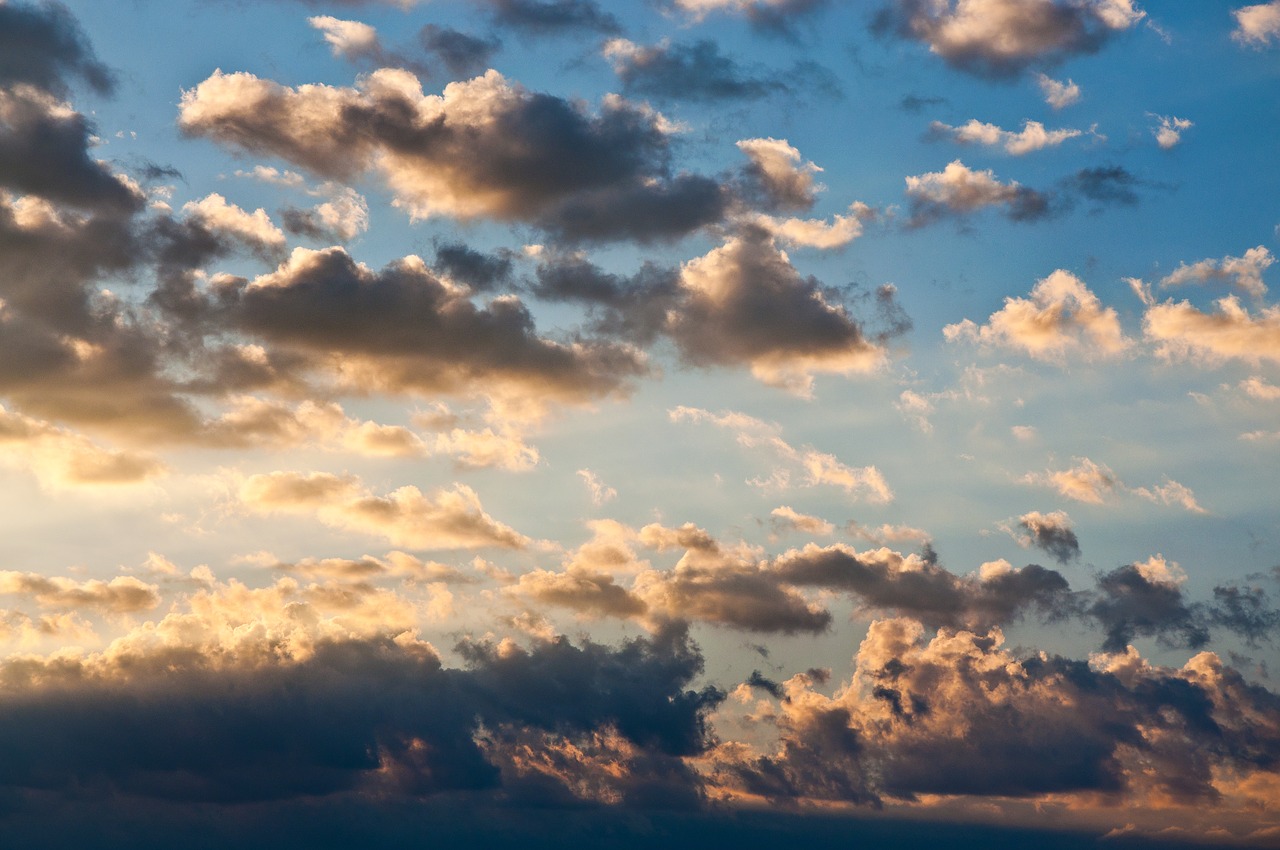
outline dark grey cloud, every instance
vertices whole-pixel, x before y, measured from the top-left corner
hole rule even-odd
[[[615,16],[605,11],[596,0],[482,0],[490,9],[494,23],[521,33],[533,35],[547,35],[570,34],[586,31],[612,35],[621,31],[621,25]]]
[[[535,223],[564,243],[599,242],[625,239],[644,244],[675,241],[701,228],[720,222],[726,214],[731,196],[717,180],[698,175],[680,174],[661,183],[641,182],[576,193],[538,218]]]
[[[443,99],[425,97],[403,72],[384,69],[363,78],[358,89],[289,88],[245,74],[216,74],[183,96],[179,125],[188,135],[209,137],[236,150],[279,156],[328,179],[349,180],[374,167],[380,171],[403,206],[419,216],[446,215],[467,219],[482,216],[533,223],[567,240],[635,239],[641,241],[673,239],[721,218],[727,203],[724,190],[712,179],[672,172],[670,139],[657,115],[621,100],[607,100],[595,115],[580,104],[523,89],[492,71],[483,77],[450,86]]]
[[[467,667],[448,670],[428,647],[405,647],[381,639],[322,643],[308,659],[292,663],[216,663],[195,651],[169,650],[131,657],[113,669],[92,671],[55,663],[42,671],[10,661],[0,673],[9,686],[0,697],[0,735],[7,756],[0,768],[0,787],[70,796],[87,787],[143,799],[224,803],[279,800],[357,791],[375,797],[418,798],[448,792],[521,793],[500,768],[504,748],[533,742],[550,751],[560,742],[614,732],[635,747],[637,761],[663,762],[674,791],[699,798],[701,784],[679,759],[700,754],[710,743],[705,714],[724,697],[716,688],[690,689],[691,680],[701,671],[702,658],[684,630],[671,627],[650,638],[636,638],[613,648],[589,642],[574,646],[564,638],[502,653],[485,642],[460,645]],[[557,783],[556,775],[526,764],[520,772],[526,782]],[[574,800],[572,789],[561,781],[559,792]]]
[[[778,579],[795,586],[820,588],[851,593],[865,608],[893,612],[919,620],[931,626],[982,627],[1015,621],[1030,609],[1054,617],[1069,596],[1069,584],[1061,574],[1034,564],[974,579],[957,576],[928,558],[909,560],[886,549],[860,554],[844,546],[818,547],[812,545],[776,559],[771,569]]]
[[[61,2],[45,2],[38,4],[14,2],[0,5],[0,86],[25,83],[59,95],[65,94],[69,87],[68,77],[79,78],[99,93],[110,94],[114,87],[114,79],[110,70],[98,60],[83,31],[74,17]]]
[[[482,72],[487,69],[494,54],[501,49],[501,41],[495,36],[479,37],[448,27],[428,23],[418,33],[419,40],[425,50],[441,62],[455,78],[468,77]]]
[[[748,21],[757,31],[786,36],[795,36],[798,25],[830,5],[832,0],[770,0],[770,2],[751,4],[744,9]]]
[[[1172,583],[1151,578],[1135,565],[1125,565],[1098,577],[1098,594],[1086,612],[1102,626],[1106,636],[1102,646],[1105,651],[1120,652],[1137,636],[1155,636],[1165,644],[1185,645],[1195,649],[1208,643],[1209,632],[1201,612],[1186,600],[1181,587]]]
[[[435,268],[449,277],[465,284],[478,293],[508,288],[512,279],[513,261],[509,253],[501,251],[489,254],[475,250],[460,242],[437,245],[435,251]]]
[[[767,234],[748,227],[708,254],[688,263],[679,271],[648,265],[630,277],[606,273],[582,257],[554,255],[540,265],[532,292],[547,300],[572,300],[587,304],[593,329],[645,344],[661,335],[673,341],[683,362],[700,367],[750,364],[758,377],[767,382],[800,388],[812,371],[845,372],[868,369],[880,359],[880,343],[865,334],[862,324],[846,309],[840,293],[800,274]]]
[[[67,110],[51,95],[33,88],[16,87],[0,91],[0,185],[22,193],[34,194],[49,200],[88,209],[130,212],[140,208],[143,200],[138,193],[89,154],[92,129],[88,120],[80,113]]]
[[[680,295],[678,271],[647,263],[633,276],[624,276],[608,273],[579,255],[556,255],[539,264],[531,293],[544,300],[556,302],[576,302],[587,306],[592,330],[597,333],[648,345],[664,330],[669,311],[679,303]]]
[[[643,46],[621,41],[611,42],[606,48],[606,55],[612,59],[614,68],[626,92],[658,98],[711,102],[760,98],[792,90],[780,74],[754,71],[741,65],[731,57],[721,53],[717,43],[706,38],[694,42]]]
[[[224,326],[265,340],[276,346],[296,349],[316,359],[317,367],[338,352],[348,359],[343,369],[356,368],[369,389],[463,392],[536,387],[545,398],[587,399],[624,391],[628,381],[645,373],[645,368],[630,351],[609,343],[583,340],[562,343],[538,336],[530,312],[518,300],[507,298],[478,308],[461,292],[444,284],[415,259],[394,263],[377,273],[358,265],[342,248],[331,248],[321,251],[297,250],[282,268],[251,283],[231,280],[208,295],[207,311]]]
[[[1119,32],[1131,27],[1143,14],[1100,3],[1074,2],[1070,0],[997,0],[980,4],[937,3],[932,0],[891,0],[878,11],[871,22],[873,32],[921,41],[951,66],[964,72],[991,78],[1010,78],[1029,68],[1051,66],[1075,55],[1094,53]]]
[[[926,108],[944,104],[948,102],[946,98],[939,96],[922,96],[914,94],[909,94],[902,97],[899,102],[899,105],[902,110],[912,113],[918,113],[922,111]]]
[[[1080,551],[1079,541],[1066,514],[1059,512],[1044,514],[1037,512],[1031,512],[1019,517],[1019,526],[1027,533],[1030,544],[1039,548],[1053,556],[1059,563],[1066,564],[1071,560],[1079,557]]]
[[[1074,194],[1100,208],[1113,205],[1134,206],[1141,202],[1143,190],[1160,189],[1168,191],[1174,189],[1171,185],[1157,181],[1153,181],[1137,176],[1120,165],[1109,165],[1081,169],[1060,182],[1064,191]]]

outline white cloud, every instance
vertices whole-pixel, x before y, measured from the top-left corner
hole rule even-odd
[[[966,124],[954,127],[938,121],[933,122],[931,130],[934,134],[947,136],[959,144],[978,144],[990,147],[1001,147],[1009,154],[1017,156],[1059,145],[1069,139],[1081,136],[1083,131],[1075,129],[1046,130],[1043,124],[1037,121],[1026,120],[1019,133],[1005,130],[996,125],[972,119]]]
[[[1233,38],[1242,44],[1257,48],[1261,48],[1280,40],[1280,0],[1272,0],[1272,2],[1247,6],[1232,10],[1237,25],[1232,34]]]
[[[1065,83],[1054,79],[1043,73],[1037,75],[1037,81],[1047,104],[1056,110],[1061,109],[1078,103],[1081,98],[1081,88],[1069,78]]]

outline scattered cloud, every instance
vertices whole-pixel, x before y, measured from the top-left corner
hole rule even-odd
[[[950,216],[964,215],[989,207],[1000,207],[1007,218],[1016,221],[1030,221],[1044,218],[1053,214],[1050,197],[1038,191],[1024,187],[1016,182],[1001,183],[991,170],[971,170],[959,160],[954,160],[941,171],[906,177],[906,192],[910,205],[909,227],[919,227]]]
[[[1271,2],[1251,5],[1233,9],[1231,13],[1236,21],[1236,27],[1231,36],[1241,44],[1259,49],[1269,46],[1273,42],[1280,41],[1280,0],[1271,0]]]
[[[1026,120],[1020,132],[1005,131],[996,125],[980,122],[975,118],[963,125],[954,127],[935,120],[930,126],[930,135],[937,138],[946,138],[963,145],[978,144],[990,147],[1001,147],[1007,153],[1017,156],[1059,145],[1069,139],[1081,136],[1083,131],[1072,129],[1046,130],[1041,122]]]
[[[1041,72],[1037,77],[1037,82],[1045,99],[1046,103],[1054,109],[1059,110],[1078,103],[1082,95],[1080,87],[1070,79],[1063,81],[1056,80]]]
[[[249,476],[239,485],[239,500],[247,509],[261,513],[289,513],[315,517],[325,524],[362,534],[383,536],[394,545],[427,550],[484,548],[489,547],[520,549],[529,545],[531,540],[486,514],[475,491],[457,483],[451,489],[425,494],[413,486],[401,487],[384,496],[373,494],[355,477],[320,473],[273,472]]]
[[[948,341],[972,341],[980,344],[1014,349],[1040,360],[1061,362],[1068,354],[1094,358],[1111,358],[1121,355],[1131,346],[1131,341],[1123,334],[1115,308],[1102,306],[1100,301],[1078,277],[1062,269],[1037,282],[1029,298],[1007,297],[1003,308],[992,315],[986,324],[978,325],[969,319],[944,327],[944,335]]]
[[[1203,514],[1207,512],[1196,500],[1190,488],[1168,478],[1163,484],[1146,487],[1127,487],[1107,465],[1098,464],[1086,457],[1076,458],[1076,466],[1064,470],[1029,473],[1020,480],[1024,483],[1051,487],[1067,498],[1090,504],[1105,504],[1114,493],[1128,493],[1150,501],[1172,506],[1179,506],[1191,512]]]
[[[1157,126],[1151,130],[1160,148],[1166,150],[1171,149],[1180,143],[1182,138],[1182,133],[1194,125],[1192,121],[1183,118],[1152,115],[1158,122]]]
[[[1109,39],[1143,19],[1146,13],[1135,7],[1132,0],[1089,0],[1085,2],[1061,2],[1057,0],[962,0],[958,3],[937,3],[930,0],[891,0],[879,12],[872,27],[877,31],[923,42],[930,50],[959,71],[997,78],[1014,76],[1029,68],[1051,66],[1074,55],[1093,53],[1102,47]]]
[[[1264,271],[1275,263],[1275,257],[1266,247],[1261,245],[1249,249],[1240,257],[1227,256],[1219,260],[1205,259],[1189,265],[1183,263],[1159,282],[1161,286],[1167,287],[1184,285],[1190,283],[1225,282],[1256,298],[1260,298],[1266,294],[1267,288],[1262,279]]]

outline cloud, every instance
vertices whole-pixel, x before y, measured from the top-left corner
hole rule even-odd
[[[463,549],[491,547],[521,549],[532,543],[529,539],[486,514],[476,493],[466,485],[456,484],[450,489],[424,494],[415,486],[401,487],[384,496],[374,495],[355,477],[318,473],[273,472],[249,476],[239,485],[239,500],[247,509],[260,513],[288,513],[314,516],[327,525],[364,534],[383,536],[393,544],[418,549]]]
[[[397,204],[419,220],[441,215],[464,219],[483,217],[535,223],[566,239],[674,239],[721,217],[723,203],[717,183],[707,178],[671,173],[668,135],[660,116],[616,97],[606,98],[599,113],[591,114],[580,104],[526,90],[492,71],[469,81],[450,83],[441,95],[425,95],[417,78],[406,70],[382,68],[360,78],[355,89],[312,85],[291,88],[244,73],[216,73],[181,96],[179,126],[186,135],[208,137],[236,150],[273,154],[332,180],[352,180],[368,170],[379,171],[395,195]]]
[[[1081,136],[1083,131],[1072,129],[1046,130],[1041,122],[1025,120],[1022,130],[1018,133],[1002,129],[996,125],[980,122],[975,118],[963,125],[954,127],[935,120],[930,126],[930,135],[939,138],[949,138],[960,145],[979,144],[989,147],[1001,147],[1009,154],[1017,156],[1059,145],[1066,140]]]
[[[79,78],[99,93],[110,94],[114,88],[114,78],[110,70],[98,60],[78,22],[64,6],[54,3],[30,4],[0,3],[0,85],[28,84],[55,94],[64,95],[69,87],[68,77]]]
[[[1081,97],[1081,88],[1069,78],[1065,83],[1054,79],[1041,72],[1037,77],[1037,82],[1045,98],[1045,102],[1055,110],[1059,110],[1078,103]]]
[[[1083,0],[1063,3],[1058,0],[967,0],[939,3],[928,0],[892,0],[878,14],[873,25],[875,30],[922,42],[951,66],[967,73],[996,78],[1015,76],[1028,68],[1055,65],[1071,56],[1096,52],[1114,35],[1129,28],[1146,15],[1129,0]]]
[[[754,225],[767,232],[777,240],[790,245],[827,250],[843,248],[862,235],[864,222],[876,218],[877,212],[862,202],[855,202],[850,206],[848,214],[835,214],[829,222],[821,219],[782,218],[761,214],[749,215],[748,220]]]
[[[786,532],[796,532],[824,536],[834,533],[834,525],[827,521],[815,516],[799,513],[789,506],[784,505],[772,510],[770,514],[770,523],[776,535]]]
[[[1001,183],[991,170],[974,171],[958,160],[954,160],[941,171],[906,177],[906,193],[910,203],[911,216],[907,225],[918,227],[949,216],[967,214],[989,207],[1002,207],[1004,215],[1013,221],[1030,221],[1054,215],[1050,197],[1038,191],[1024,187],[1015,182]]]
[[[1018,526],[1025,534],[1019,534],[1010,528],[1010,533],[1020,545],[1037,547],[1052,555],[1058,562],[1064,564],[1079,557],[1080,551],[1079,543],[1069,517],[1065,512],[1057,511],[1046,514],[1033,511],[1018,517]]]
[[[939,625],[987,625],[1010,622],[1032,609],[1054,619],[1077,611],[1065,579],[1058,573],[1033,564],[1017,570],[1004,562],[968,576],[956,576],[936,564],[931,555],[906,555],[884,548],[860,553],[842,544],[823,547],[811,543],[765,561],[749,546],[726,547],[692,524],[674,529],[652,524],[637,531],[616,525],[596,525],[597,537],[560,571],[539,570],[523,575],[506,591],[536,602],[570,609],[583,616],[637,619],[652,625],[674,619],[698,621],[758,633],[823,632],[831,622],[831,612],[805,595],[806,591],[848,594],[863,611],[892,611]],[[637,558],[631,546],[637,544],[656,550],[684,549],[679,561],[671,569],[656,569]],[[799,523],[821,532],[821,522],[800,516]],[[784,510],[773,515],[798,527],[797,521]],[[617,579],[632,572],[635,576],[629,589]]]
[[[251,282],[230,281],[216,287],[207,309],[212,317],[282,348],[299,352],[316,367],[336,374],[342,381],[387,391],[478,393],[515,398],[534,390],[542,400],[582,401],[623,391],[626,380],[644,373],[646,367],[635,350],[609,343],[582,341],[562,343],[538,336],[526,307],[513,295],[497,299],[481,309],[468,300],[469,291],[451,286],[431,272],[420,258],[410,255],[377,273],[354,261],[342,248],[319,251],[297,248],[278,269]]]
[[[509,287],[513,264],[511,256],[504,252],[488,254],[475,250],[460,242],[437,245],[435,253],[435,269],[454,281],[462,284],[477,292],[483,292],[503,289]]]
[[[749,449],[765,449],[790,466],[776,469],[763,486],[790,487],[792,470],[802,473],[807,486],[834,486],[872,502],[881,503],[892,501],[893,493],[876,467],[851,468],[833,456],[806,445],[798,449],[781,439],[777,426],[737,412],[727,411],[718,414],[702,409],[681,406],[669,410],[669,417],[673,422],[690,421],[697,423],[705,422],[734,431],[738,444]]]
[[[482,0],[490,8],[494,23],[530,35],[547,35],[570,34],[576,31],[596,32],[610,34],[620,31],[621,27],[616,17],[602,9],[595,0]]]
[[[1146,561],[1120,567],[1098,578],[1099,593],[1086,612],[1100,623],[1107,635],[1101,649],[1111,653],[1123,653],[1136,636],[1157,636],[1164,642],[1198,648],[1206,644],[1209,638],[1209,631],[1194,609],[1185,602],[1181,587],[1186,577],[1176,563],[1166,561],[1161,555],[1155,555]]]
[[[1091,504],[1104,504],[1113,493],[1120,492],[1138,496],[1147,500],[1171,506],[1180,506],[1193,513],[1208,513],[1198,503],[1191,489],[1166,477],[1165,484],[1148,487],[1127,487],[1109,467],[1094,462],[1088,458],[1075,458],[1077,466],[1064,470],[1029,473],[1021,479],[1022,483],[1050,486],[1067,498]]]
[[[1155,667],[1133,652],[1097,657],[1089,664],[1043,654],[1020,659],[1004,648],[1002,631],[941,630],[928,640],[920,624],[905,618],[874,622],[856,654],[853,678],[828,698],[816,690],[812,678],[800,674],[781,684],[785,697],[777,705],[778,744],[767,754],[725,748],[719,767],[725,783],[768,798],[876,802],[886,798],[912,801],[934,794],[1013,798],[1084,792],[1123,793],[1131,797],[1149,793],[1184,803],[1217,801],[1223,772],[1269,770],[1274,742],[1276,725],[1270,718],[1257,727],[1255,718],[1275,716],[1274,696],[1253,688],[1211,653],[1200,653],[1180,669]]]
[[[1152,131],[1160,148],[1166,150],[1173,148],[1180,143],[1182,132],[1194,126],[1193,122],[1187,119],[1152,115],[1159,123]]]
[[[181,209],[189,218],[208,230],[242,242],[266,257],[282,255],[285,245],[285,234],[271,220],[265,211],[260,208],[250,213],[229,202],[221,194],[213,193],[198,201],[187,202]]]
[[[751,233],[731,238],[705,255],[683,264],[679,281],[684,299],[678,313],[669,320],[669,332],[685,360],[698,366],[748,364],[758,380],[806,395],[811,392],[814,373],[854,374],[875,371],[885,360],[885,349],[866,337],[859,323],[840,304],[832,304],[816,279],[803,279],[771,239]]]
[[[944,336],[951,342],[966,340],[981,344],[1018,350],[1038,360],[1062,362],[1068,354],[1094,358],[1114,358],[1130,349],[1131,341],[1123,334],[1115,308],[1102,306],[1098,298],[1078,277],[1060,268],[1037,283],[1028,298],[1006,297],[1004,306],[990,317],[986,324],[978,325],[968,319],[944,327]]]
[[[1177,302],[1169,301],[1149,306],[1144,315],[1143,328],[1146,339],[1157,344],[1157,355],[1170,359],[1201,360],[1211,365],[1234,358],[1255,364],[1265,361],[1280,362],[1280,307],[1274,306],[1261,308],[1256,315],[1250,313],[1234,295],[1215,301],[1216,310],[1207,313],[1185,301]]]
[[[1270,2],[1246,6],[1235,9],[1231,12],[1236,21],[1236,27],[1231,36],[1240,44],[1261,49],[1276,41],[1280,41],[1280,0],[1273,0]]]
[[[131,576],[119,576],[107,581],[95,579],[83,581],[62,577],[52,577],[39,573],[26,573],[6,570],[0,572],[0,594],[14,596],[29,596],[40,606],[46,608],[115,614],[128,614],[155,609],[161,602],[157,586],[147,584]]]
[[[1130,206],[1136,205],[1141,200],[1136,188],[1142,187],[1161,186],[1138,178],[1122,166],[1100,166],[1083,168],[1062,181],[1061,185],[1085,198],[1098,204],[1120,204]]]
[[[895,300],[896,291],[890,285],[877,292],[877,309],[889,327],[872,336],[838,299],[838,295],[813,278],[803,278],[766,230],[748,226],[702,257],[688,261],[677,271],[647,265],[629,278],[604,272],[580,255],[549,254],[538,267],[533,293],[552,301],[578,301],[587,304],[593,331],[647,345],[660,336],[671,338],[683,363],[699,367],[747,365],[761,382],[809,396],[816,373],[865,374],[880,368],[887,355],[884,342],[910,327]],[[819,226],[819,232],[796,234],[811,239],[832,235]]]
[[[368,206],[364,197],[351,188],[328,183],[324,187],[328,199],[308,209],[289,207],[281,210],[281,219],[286,229],[293,233],[319,240],[346,242],[353,239],[368,229]]]
[[[166,466],[151,454],[102,447],[82,435],[41,420],[6,410],[0,405],[0,457],[32,472],[41,483],[55,487],[74,487],[131,484],[149,480],[166,472]]]
[[[622,753],[605,786],[627,801],[642,793],[654,761],[666,766],[666,787],[697,802],[701,784],[679,761],[708,747],[704,715],[724,697],[714,689],[687,689],[702,667],[701,656],[682,630],[671,629],[653,637],[633,639],[615,647],[557,639],[526,649],[510,644],[466,643],[459,647],[468,666],[447,669],[429,644],[385,638],[319,642],[311,655],[299,660],[232,658],[223,660],[153,649],[129,659],[103,659],[50,667],[20,697],[0,704],[7,753],[4,781],[8,787],[68,792],[84,778],[138,801],[257,803],[347,793],[413,801],[451,791],[480,797],[500,790],[508,799],[537,799],[537,790],[556,790],[565,802],[578,799],[571,776],[566,783],[520,756],[553,755],[577,742],[585,746],[598,734],[616,736]],[[73,741],[99,741],[88,749]],[[202,734],[189,734],[194,722]]]
[[[1160,281],[1160,285],[1166,287],[1184,285],[1190,283],[1207,283],[1213,281],[1225,282],[1256,298],[1260,298],[1266,294],[1267,288],[1262,279],[1263,272],[1275,263],[1275,258],[1266,247],[1261,245],[1249,249],[1240,257],[1227,256],[1219,260],[1205,259],[1190,265],[1182,263],[1172,272]]]
[[[590,494],[593,504],[600,506],[616,498],[618,494],[615,488],[605,485],[595,473],[588,469],[577,470],[577,475],[582,479]]]
[[[495,37],[480,38],[449,27],[427,24],[419,32],[419,40],[423,48],[440,60],[454,78],[470,77],[485,71],[495,53],[502,48],[501,41]]]
[[[315,16],[308,18],[308,23],[323,34],[333,53],[337,57],[354,60],[365,58],[374,58],[382,53],[382,46],[375,28],[362,22],[340,19],[330,16]]]
[[[672,0],[674,7],[688,14],[696,22],[700,22],[709,14],[719,12],[744,16],[756,30],[787,35],[793,32],[795,24],[806,16],[814,14],[827,6],[830,0]]]
[[[667,40],[651,46],[639,45],[619,37],[604,44],[603,55],[610,60],[626,92],[661,98],[710,102],[745,99],[755,99],[790,91],[790,86],[776,75],[754,75],[731,58],[720,53],[715,41],[706,40],[674,45]]]
[[[86,210],[128,214],[142,208],[143,195],[131,181],[112,172],[107,165],[90,157],[92,125],[85,117],[52,94],[29,84],[22,83],[0,89],[0,186]]]
[[[816,193],[825,188],[815,182],[814,175],[822,171],[815,163],[803,161],[799,151],[785,140],[770,137],[739,140],[736,144],[751,162],[743,171],[754,186],[748,188],[748,194],[758,203],[772,209],[808,209],[815,203]]]

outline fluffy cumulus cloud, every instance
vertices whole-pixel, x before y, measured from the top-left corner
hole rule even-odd
[[[1280,362],[1280,306],[1265,306],[1253,313],[1234,296],[1228,296],[1215,302],[1213,310],[1205,311],[1185,301],[1169,301],[1150,305],[1144,315],[1143,328],[1144,336],[1155,345],[1158,355],[1172,359],[1200,361],[1210,365],[1235,358],[1249,363]]]
[[[1130,0],[893,0],[879,12],[874,25],[878,30],[924,42],[934,53],[959,70],[984,76],[1009,77],[1031,67],[1054,64],[1074,55],[1094,52],[1119,32],[1129,29],[1146,15]]]
[[[803,278],[772,239],[750,233],[730,239],[705,255],[683,264],[679,281],[686,299],[668,331],[687,360],[697,365],[726,365],[745,362],[759,380],[803,393],[810,393],[815,373],[855,374],[875,371],[887,356],[882,345],[867,337],[858,323],[840,303],[833,303],[816,280]]]
[[[1272,0],[1272,2],[1245,6],[1231,10],[1236,22],[1236,28],[1232,34],[1233,38],[1242,44],[1257,48],[1262,48],[1280,40],[1280,0]]]
[[[425,95],[417,78],[407,71],[382,68],[361,79],[355,89],[306,84],[293,89],[246,73],[217,73],[183,94],[178,124],[186,134],[209,137],[238,150],[276,155],[329,179],[350,180],[371,169],[380,172],[402,206],[414,217],[492,218],[533,222],[567,238],[671,238],[720,218],[724,202],[720,186],[708,178],[670,172],[668,136],[660,116],[616,98],[606,99],[600,111],[591,115],[580,105],[549,95],[530,92],[493,71],[469,81],[448,84],[441,95]]]
[[[1182,263],[1172,272],[1160,280],[1160,285],[1166,287],[1178,286],[1193,283],[1223,282],[1259,299],[1266,294],[1267,288],[1262,278],[1265,271],[1275,263],[1275,257],[1266,247],[1261,245],[1249,249],[1240,257],[1227,256],[1219,260],[1207,259],[1191,264]]]
[[[1017,350],[1039,360],[1060,361],[1072,354],[1093,358],[1111,358],[1123,354],[1131,345],[1131,341],[1124,335],[1115,308],[1103,307],[1097,296],[1075,275],[1060,269],[1038,282],[1028,298],[1007,297],[1004,306],[980,326],[969,319],[944,327],[944,336],[950,341],[970,341]]]
[[[1043,193],[1023,186],[1015,182],[1001,183],[992,170],[972,170],[958,160],[954,160],[941,171],[907,176],[905,180],[911,215],[908,223],[912,226],[921,226],[949,216],[965,215],[989,207],[1000,207],[1006,217],[1014,221],[1031,221],[1052,215],[1051,198]]]
[[[1273,768],[1277,705],[1273,695],[1246,683],[1211,653],[1198,654],[1180,669],[1153,666],[1133,652],[1099,656],[1090,664],[1047,655],[1020,659],[1004,648],[1001,631],[942,630],[931,638],[917,621],[894,619],[875,622],[857,652],[853,677],[827,698],[811,675],[798,675],[784,683],[775,721],[780,741],[773,752],[726,749],[718,766],[725,780],[758,797],[863,802],[946,794],[1015,798],[1052,794],[1093,793],[1151,795],[1185,804],[1218,800],[1226,774],[1262,774]]]

